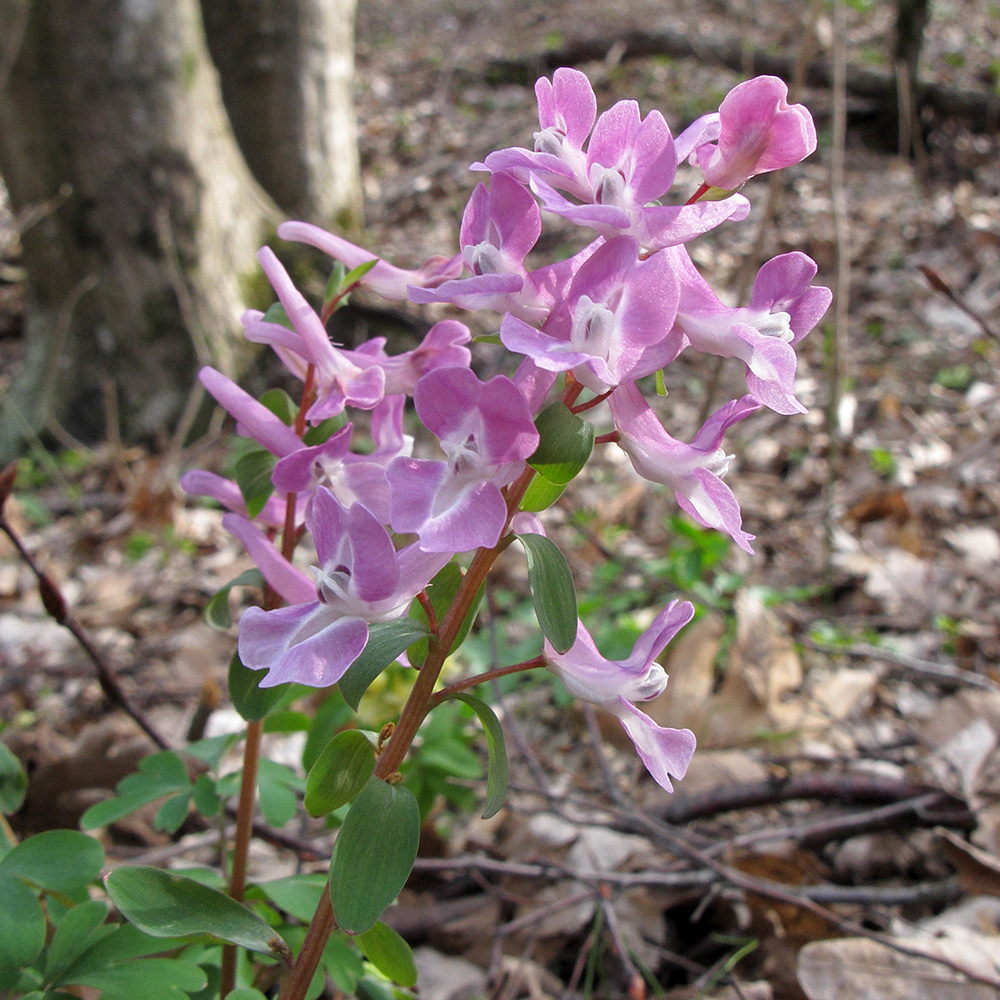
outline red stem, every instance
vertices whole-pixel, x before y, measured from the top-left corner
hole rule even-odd
[[[688,200],[685,204],[690,205],[696,202],[711,189],[711,185],[706,183],[702,183],[695,193]]]
[[[388,780],[397,772],[431,706],[437,679],[479,590],[497,558],[509,545],[512,537],[508,533],[510,520],[517,511],[534,474],[530,467],[526,467],[520,477],[506,489],[507,521],[496,546],[478,549],[438,630],[436,643],[432,643],[390,739],[379,757],[374,773],[379,779]],[[329,899],[329,892],[325,891],[308,930],[303,946],[279,994],[279,1000],[301,1000],[312,979],[330,934],[336,925]]]
[[[530,660],[500,668],[495,668],[478,675],[460,681],[443,688],[430,699],[428,710],[432,709],[453,695],[460,692],[506,675],[546,666],[547,659],[543,654]]]

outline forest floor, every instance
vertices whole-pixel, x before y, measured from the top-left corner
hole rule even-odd
[[[1000,133],[933,109],[925,113],[915,156],[887,150],[874,99],[848,87],[846,141],[834,142],[835,91],[810,83],[794,94],[815,113],[821,141],[815,156],[775,178],[750,181],[751,218],[690,244],[694,259],[713,285],[743,297],[762,262],[790,249],[807,251],[842,299],[800,349],[798,392],[811,411],[801,418],[760,412],[728,435],[729,477],[757,551],[753,557],[678,518],[672,496],[643,484],[610,452],[553,512],[550,529],[567,546],[588,625],[606,649],[621,649],[671,597],[694,599],[701,615],[675,643],[666,663],[671,686],[649,711],[660,723],[694,729],[700,750],[671,797],[648,779],[613,719],[584,714],[541,682],[494,691],[512,752],[509,805],[490,821],[474,820],[480,742],[471,724],[425,736],[425,747],[457,768],[462,780],[445,785],[431,763],[411,779],[438,793],[417,872],[390,918],[417,947],[427,1000],[568,996],[766,998],[993,997],[1000,967]],[[844,39],[849,72],[886,72],[892,4],[851,3],[844,27],[778,0],[603,3],[595,0],[506,3],[499,0],[366,0],[358,14],[358,104],[367,212],[365,244],[402,266],[454,251],[462,209],[477,178],[466,168],[495,148],[530,144],[537,122],[531,82],[564,53],[582,53],[602,110],[623,97],[662,111],[676,134],[767,58],[833,63],[833,39]],[[11,514],[82,622],[112,659],[130,699],[177,744],[197,716],[215,733],[233,721],[220,699],[235,632],[210,631],[200,614],[209,596],[250,565],[213,511],[184,500],[174,485],[179,471],[219,460],[217,440],[180,453],[154,454],[109,442],[92,450],[28,456]],[[0,711],[4,740],[31,768],[32,787],[14,826],[22,833],[74,823],[149,751],[132,722],[109,709],[89,662],[66,632],[46,619],[27,568],[0,548]],[[994,3],[935,2],[922,62],[925,81],[967,93],[995,94],[1000,84],[1000,13]],[[521,569],[510,559],[458,671],[537,652]],[[741,365],[717,369],[683,357],[669,369],[672,433],[687,441],[705,410],[743,393]],[[106,832],[112,858],[210,862],[203,832],[173,843],[142,814]],[[14,250],[0,260],[0,337],[13,343],[20,299]],[[253,864],[265,879],[296,870],[295,852],[261,843]],[[700,58],[631,52],[683,34]],[[272,734],[268,754],[295,766],[302,749],[294,734]],[[399,702],[391,684],[364,704],[374,724]],[[715,61],[727,43],[743,54],[742,72]]]

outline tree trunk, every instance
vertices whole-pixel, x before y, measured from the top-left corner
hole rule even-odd
[[[173,420],[186,402],[198,366],[207,362],[232,373],[238,366],[242,343],[238,321],[256,270],[255,252],[278,216],[275,208],[253,180],[238,150],[223,106],[217,73],[209,58],[197,0],[0,0],[0,25],[23,24],[23,35],[6,80],[0,79],[0,168],[15,211],[47,206],[40,221],[21,235],[29,288],[25,363],[5,402],[0,434],[0,454],[10,454],[28,427],[38,429],[55,417],[73,434],[91,438],[106,432],[105,400],[112,388],[124,436],[151,436]]]
[[[253,175],[287,215],[345,230],[360,227],[361,195],[353,97],[355,0],[201,0],[210,49],[221,76],[223,96],[238,141]]]

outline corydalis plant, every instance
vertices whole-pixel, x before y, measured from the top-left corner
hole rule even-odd
[[[321,305],[310,305],[270,249],[259,256],[279,301],[268,313],[248,312],[243,319],[248,339],[270,345],[302,386],[299,403],[261,403],[209,368],[201,380],[254,445],[233,483],[201,471],[188,473],[182,484],[227,506],[226,525],[244,543],[268,583],[266,606],[247,610],[240,621],[236,703],[257,720],[265,703],[246,694],[290,681],[322,688],[338,682],[353,708],[376,674],[397,659],[416,670],[407,705],[374,748],[350,739],[352,757],[324,752],[322,768],[343,768],[334,784],[352,793],[325,801],[314,773],[312,801],[333,809],[352,801],[333,862],[331,881],[282,996],[302,997],[332,927],[365,933],[403,885],[420,826],[398,769],[426,715],[444,701],[460,697],[477,712],[491,740],[488,812],[501,805],[506,769],[500,725],[490,708],[467,690],[496,674],[547,666],[578,697],[617,714],[652,777],[668,791],[686,771],[696,743],[690,731],[660,728],[636,705],[663,692],[668,678],[656,659],[694,612],[689,602],[672,601],[620,662],[604,658],[578,616],[570,569],[538,517],[584,467],[594,446],[621,445],[640,477],[671,488],[685,512],[752,551],[736,497],[724,480],[730,461],[722,446],[725,431],[763,406],[787,415],[804,410],[795,395],[796,344],[818,323],[832,295],[812,282],[817,266],[800,252],[764,263],[746,306],[726,307],[697,270],[684,244],[721,224],[746,219],[750,202],[735,190],[753,175],[791,165],[816,148],[811,116],[775,77],[761,77],[736,87],[718,109],[674,137],[664,115],[623,100],[598,116],[595,93],[583,72],[564,68],[536,84],[540,122],[532,147],[497,150],[472,167],[491,176],[475,188],[462,219],[458,252],[407,271],[309,223],[285,222],[277,235],[319,248],[339,262]],[[439,671],[469,629],[485,581],[497,558],[516,538],[526,554],[532,598],[545,642],[543,656],[438,688]],[[471,370],[470,330],[452,319],[437,323],[416,350],[390,356],[381,337],[347,350],[333,343],[326,326],[348,292],[360,285],[386,298],[499,313],[495,328],[508,353],[507,370],[484,380]],[[687,353],[734,358],[746,368],[748,394],[717,409],[688,444],[670,435],[639,383]],[[560,262],[529,264],[548,212],[582,228],[584,249]],[[673,192],[678,165],[687,160],[704,174],[695,192]],[[316,555],[308,572],[297,564],[295,550],[308,534]],[[372,447],[358,447],[357,414],[371,431]],[[404,430],[411,398],[418,442]],[[376,861],[366,847],[374,840],[385,848]]]

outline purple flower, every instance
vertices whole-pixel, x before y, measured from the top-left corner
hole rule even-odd
[[[206,389],[215,399],[237,422],[237,432],[246,437],[250,437],[272,454],[282,456],[301,448],[301,441],[294,431],[275,414],[226,376],[213,368],[206,366],[201,369],[198,377]]]
[[[741,548],[752,553],[750,541],[755,537],[743,531],[740,508],[732,492],[722,479],[731,460],[721,448],[722,437],[729,427],[759,409],[761,404],[749,395],[727,404],[711,415],[688,446],[667,434],[635,383],[619,385],[609,400],[614,422],[620,436],[619,442],[638,474],[649,481],[663,484],[673,489],[679,506],[701,524],[728,533]]]
[[[455,320],[445,320],[434,324],[416,349],[396,355],[387,355],[384,350],[386,339],[381,337],[372,338],[354,350],[342,352],[360,368],[380,367],[385,375],[385,395],[389,396],[402,394],[411,395],[417,382],[424,374],[438,367],[467,366],[471,363],[471,351],[465,345],[473,339],[467,326]]]
[[[678,160],[669,126],[660,112],[653,110],[642,120],[636,101],[620,101],[598,118],[589,142],[584,167],[586,173],[573,184],[561,184],[558,176],[548,179],[539,173],[531,177],[531,187],[546,209],[577,224],[593,228],[608,240],[618,235],[636,236],[644,250],[652,251],[692,239],[728,219],[745,219],[750,207],[743,197],[678,206],[665,206],[657,203],[673,183]],[[555,189],[563,188],[581,200],[579,204],[570,201]]]
[[[375,258],[379,261],[362,279],[363,286],[389,300],[406,301],[408,286],[432,287],[460,274],[462,270],[462,260],[460,256],[449,258],[438,256],[432,257],[416,270],[401,269],[380,259],[374,254],[316,226],[303,222],[289,221],[278,226],[277,234],[281,239],[304,243],[319,249],[341,262],[350,270]]]
[[[470,170],[487,170],[495,174],[507,172],[526,185],[531,175],[548,178],[561,187],[568,187],[581,197],[590,189],[586,183],[586,158],[581,149],[594,124],[597,108],[596,98],[589,80],[580,70],[561,68],[555,71],[552,82],[541,77],[535,84],[541,130],[534,135],[534,152],[517,147],[491,152],[484,163],[474,163]]]
[[[673,601],[659,614],[650,627],[636,641],[631,656],[621,661],[609,661],[600,654],[594,641],[581,622],[578,626],[576,642],[567,652],[560,654],[546,641],[545,652],[550,669],[557,674],[573,697],[599,705],[617,715],[652,777],[667,791],[673,791],[671,780],[683,778],[695,749],[695,737],[690,731],[662,728],[635,706],[634,702],[650,700],[662,693],[667,684],[668,676],[656,659],[679,630],[693,617],[694,609],[690,603]]]
[[[596,99],[585,75],[575,70],[557,69],[552,84],[542,77],[536,85],[542,131],[535,134],[535,152],[514,148],[497,151],[472,167],[510,175],[530,187],[546,209],[577,224],[593,228],[608,240],[620,235],[633,235],[645,250],[652,251],[692,239],[728,219],[741,220],[749,213],[749,203],[741,197],[676,206],[660,205],[658,201],[673,184],[678,158],[669,126],[659,111],[653,111],[642,120],[636,101],[620,101],[594,121]],[[717,134],[709,127],[697,131],[697,139]],[[586,152],[581,149],[593,124]]]
[[[674,248],[669,251],[673,257],[680,280],[680,299],[676,322],[695,350],[720,356],[738,358],[747,366],[747,389],[765,405],[782,415],[807,411],[795,397],[794,386],[797,361],[792,345],[802,339],[818,322],[830,304],[833,295],[826,287],[809,285],[817,270],[815,263],[805,254],[795,252],[779,256],[766,263],[758,272],[749,307],[733,308],[724,305],[698,272],[683,248]]]
[[[307,576],[294,566],[277,550],[269,537],[255,524],[241,515],[230,513],[223,516],[223,526],[242,543],[270,586],[286,601],[294,604],[309,600],[314,591],[314,587]]]
[[[460,237],[463,258],[472,276],[448,281],[434,288],[410,287],[410,300],[417,302],[451,302],[465,309],[488,308],[497,310],[518,309],[527,274],[523,261],[541,233],[541,213],[531,193],[509,174],[495,174],[489,189],[483,183],[476,186],[463,216]]]
[[[180,478],[179,483],[182,489],[190,495],[208,497],[216,501],[233,513],[249,518],[243,495],[236,483],[217,474],[203,470],[194,469],[184,473]],[[284,497],[272,494],[255,520],[259,524],[275,528],[281,528],[285,522],[286,501]],[[300,523],[304,509],[304,504],[296,503],[296,523]]]
[[[356,454],[349,451],[354,425],[348,424],[322,444],[314,446],[302,446],[279,460],[272,475],[275,487],[285,493],[312,493],[320,484],[328,489],[346,509],[359,501],[383,524],[388,523],[390,506],[389,488],[385,473],[386,466],[395,458],[412,452],[413,438],[403,433],[404,395],[386,396],[373,410],[371,418],[371,438],[376,447],[372,454]]]
[[[674,359],[685,344],[680,334],[671,335],[679,291],[670,259],[656,254],[644,261],[638,259],[638,243],[633,237],[618,237],[597,248],[574,276],[565,300],[554,309],[540,331],[511,314],[505,316],[499,335],[506,348],[532,358],[538,367],[556,372],[572,370],[577,379],[598,394],[626,380],[633,380],[660,369]]]
[[[776,76],[760,76],[737,85],[725,98],[719,108],[719,134],[717,144],[707,143],[698,147],[694,153],[703,170],[706,183],[724,190],[735,190],[751,177],[794,164],[811,154],[816,149],[816,131],[811,115],[802,104],[787,105],[787,85]]]
[[[415,596],[446,563],[448,557],[428,554],[411,546],[397,553],[385,528],[360,503],[344,509],[327,489],[318,489],[308,519],[320,564],[316,569],[315,600],[302,602],[302,593],[297,594],[300,603],[270,611],[249,607],[240,619],[238,648],[241,661],[252,670],[268,669],[260,686],[267,687],[291,681],[321,688],[335,683],[366,647],[369,623],[402,616]]]
[[[271,344],[283,358],[290,354],[297,359],[292,371],[303,378],[303,364],[314,366],[318,397],[306,415],[313,424],[341,413],[347,405],[371,410],[385,395],[385,372],[376,365],[363,368],[355,364],[346,353],[334,347],[320,318],[294,285],[284,268],[270,249],[264,246],[259,253],[259,259],[293,327],[291,331],[281,325],[263,321],[259,313],[249,312],[244,318],[247,339]]]
[[[467,368],[439,368],[420,379],[413,394],[417,413],[424,425],[437,436],[447,459],[443,461],[397,457],[386,470],[391,490],[391,525],[396,532],[417,532],[420,546],[427,551],[453,553],[496,544],[507,521],[507,504],[499,488],[511,482],[524,469],[524,460],[536,449],[539,439],[527,401],[510,379],[499,375],[484,384]]]

